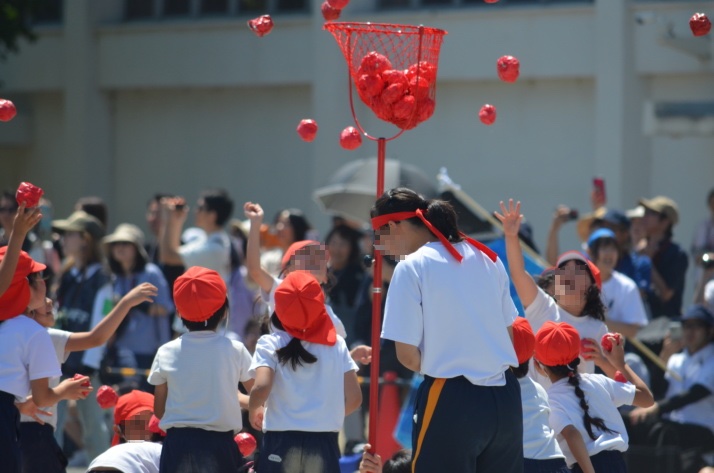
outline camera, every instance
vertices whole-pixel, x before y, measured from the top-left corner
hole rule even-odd
[[[568,214],[567,217],[568,221],[577,220],[579,216],[579,213],[577,209],[571,209]]]
[[[175,209],[178,210],[183,210],[186,206],[186,204],[184,203],[177,203],[179,204],[175,204]]]
[[[714,259],[711,255],[711,253],[705,253],[701,258],[701,263],[702,267],[706,270],[714,268]]]

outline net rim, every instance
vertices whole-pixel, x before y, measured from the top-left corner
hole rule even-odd
[[[325,22],[324,29],[331,32],[338,31],[348,33],[391,34],[398,34],[415,35],[422,34],[436,36],[446,36],[448,32],[442,29],[420,25],[417,26],[413,25],[385,23],[361,22],[331,22]]]

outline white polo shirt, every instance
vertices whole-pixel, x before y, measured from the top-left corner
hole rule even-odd
[[[61,365],[66,361],[70,353],[65,351],[66,344],[72,334],[71,332],[50,328],[47,331],[52,342],[56,358]],[[42,409],[52,414],[50,416],[38,415],[45,423],[50,425],[55,429],[57,425],[57,404]],[[49,387],[53,388],[59,385],[60,381],[60,376],[56,376],[49,379]],[[37,422],[34,418],[21,414],[21,422]]]
[[[510,295],[508,276],[500,260],[492,261],[489,257],[466,242],[455,243],[454,247],[464,258],[460,264],[440,242],[429,242],[396,265],[388,291],[381,337],[418,347],[421,352],[421,373],[436,378],[452,378],[464,375],[474,385],[495,386],[505,385],[505,372],[509,367],[518,365],[516,354],[507,330],[518,314]]]
[[[550,425],[556,433],[559,444],[565,456],[568,467],[572,467],[576,461],[565,440],[560,434],[565,427],[572,425],[580,432],[588,452],[589,456],[608,450],[626,451],[628,447],[628,435],[623,421],[617,407],[624,405],[631,405],[634,399],[636,389],[633,384],[614,381],[602,375],[592,374],[581,374],[579,384],[585,395],[589,408],[589,413],[592,418],[601,418],[604,422],[606,427],[614,432],[601,432],[593,425],[593,431],[597,438],[593,441],[584,428],[583,413],[579,399],[576,395],[573,386],[568,383],[568,378],[564,378],[553,383],[547,391],[551,409],[550,418]]]
[[[638,287],[634,281],[620,272],[614,271],[610,279],[603,282],[602,287],[601,296],[603,303],[607,309],[606,318],[611,321],[635,325],[642,327],[646,326],[648,322],[646,313]]]
[[[231,278],[230,237],[225,231],[221,230],[195,239],[179,247],[178,251],[185,267],[199,266],[208,268],[218,272],[227,285]]]
[[[283,364],[279,363],[276,351],[289,343],[292,338],[287,332],[279,331],[261,337],[258,341],[250,368],[250,374],[253,378],[258,367],[268,367],[275,372],[272,389],[266,402],[263,431],[285,431],[336,432],[342,428],[345,412],[344,376],[348,371],[357,371],[358,367],[351,357],[343,338],[338,335],[336,345],[331,346],[305,342],[301,342],[306,350],[317,358],[317,362],[298,366],[294,371],[289,363]]]
[[[686,349],[682,352],[672,355],[668,361],[668,369],[680,375],[682,381],[675,380],[668,372],[665,376],[669,383],[666,398],[689,390],[693,384],[699,384],[707,388],[711,394],[698,401],[666,414],[669,419],[676,422],[693,424],[703,426],[714,432],[714,343],[711,343],[691,356]]]
[[[0,326],[0,390],[16,396],[19,401],[25,401],[31,390],[30,381],[61,376],[61,369],[49,335],[46,329],[33,320],[23,315],[4,321]]]
[[[239,431],[242,427],[241,411],[238,400],[238,384],[252,379],[248,374],[251,360],[250,354],[242,343],[227,338],[213,330],[189,332],[161,346],[157,351],[148,380],[153,385],[168,383],[168,394],[165,413],[160,422],[160,428],[165,431],[174,427],[193,427],[213,431]]]
[[[279,284],[284,280],[274,276],[273,279],[273,284],[269,293],[267,293],[261,289],[260,293],[262,298],[268,305],[269,314],[274,313],[275,303],[275,293]],[[347,336],[345,328],[343,323],[328,304],[325,304],[326,310],[335,327],[336,333],[344,338]],[[274,330],[276,328],[271,325]]]
[[[523,456],[528,459],[541,460],[565,458],[556,440],[555,432],[551,428],[549,422],[550,408],[547,394],[544,388],[527,376],[518,379],[521,389],[521,395],[523,414]]]
[[[145,441],[143,442],[130,442],[117,445],[107,450],[92,461],[86,471],[90,473],[94,469],[100,469],[112,468],[124,473],[158,473],[159,471],[162,444]]]
[[[530,323],[534,333],[538,331],[546,321],[561,322],[566,322],[575,328],[582,339],[587,338],[593,339],[599,344],[603,335],[607,333],[607,327],[604,322],[588,316],[577,317],[562,309],[555,300],[539,287],[536,298],[525,310],[526,317]],[[551,384],[547,376],[540,375],[536,370],[532,358],[529,365],[529,376],[547,389]],[[593,373],[595,369],[594,362],[581,357],[581,362],[578,368],[578,373]]]

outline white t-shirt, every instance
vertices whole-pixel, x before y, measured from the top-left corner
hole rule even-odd
[[[88,467],[87,472],[88,473],[94,470],[92,469],[113,468],[125,473],[158,473],[159,471],[162,444],[153,442],[129,442],[114,446],[107,450],[92,461]]]
[[[57,360],[61,366],[67,359],[70,353],[65,351],[66,344],[72,334],[71,332],[50,328],[46,330],[49,333]],[[57,405],[47,407],[42,409],[51,413],[51,416],[39,415],[39,416],[45,423],[50,425],[55,429],[57,425]],[[61,377],[57,376],[49,378],[49,387],[53,388],[59,385]],[[36,422],[36,420],[29,416],[21,415],[21,422]]]
[[[269,293],[267,293],[261,289],[260,293],[262,298],[268,305],[269,314],[274,313],[275,303],[275,293],[279,285],[283,280],[277,277],[273,277],[273,285]],[[344,338],[347,336],[344,325],[328,304],[325,304],[325,308],[333,323],[337,334]]]
[[[258,341],[250,368],[250,375],[254,377],[256,368],[269,366],[275,373],[272,389],[266,402],[263,431],[337,432],[341,429],[345,415],[344,374],[350,371],[357,371],[358,367],[352,359],[343,338],[338,335],[336,345],[331,346],[305,342],[301,342],[306,350],[317,358],[317,362],[300,366],[294,371],[289,363],[280,364],[275,352],[289,343],[292,337],[284,331],[278,331],[261,337]]]
[[[682,352],[672,355],[668,361],[668,369],[680,375],[682,381],[675,380],[668,372],[665,376],[669,383],[666,398],[687,391],[694,383],[705,387],[711,392],[708,396],[698,401],[666,414],[672,421],[699,425],[707,428],[714,433],[714,343],[711,343],[693,355],[689,354],[686,349]]]
[[[555,432],[551,428],[549,422],[550,408],[547,394],[544,388],[527,376],[518,379],[521,389],[521,394],[523,414],[523,457],[529,459],[540,460],[565,458],[555,438]]]
[[[639,290],[635,282],[624,274],[614,271],[610,279],[602,283],[601,299],[607,310],[606,316],[607,320],[644,327],[648,324],[648,320]]]
[[[559,444],[566,458],[566,462],[570,468],[576,461],[565,440],[560,434],[567,425],[572,425],[580,432],[588,452],[589,456],[608,450],[626,451],[628,447],[628,435],[623,421],[617,407],[624,405],[631,405],[634,399],[636,389],[633,384],[614,381],[602,375],[592,374],[580,374],[579,386],[583,391],[589,407],[588,412],[592,418],[601,418],[612,433],[599,431],[597,427],[592,426],[593,433],[598,437],[593,441],[585,429],[582,410],[579,399],[576,395],[573,386],[568,383],[568,378],[564,378],[553,383],[547,391],[551,408],[550,419],[550,425],[556,433]]]
[[[46,329],[33,320],[23,315],[4,321],[0,326],[0,390],[16,396],[19,401],[23,402],[31,391],[30,381],[61,376],[61,369],[49,335]]]
[[[161,346],[155,357],[148,380],[153,385],[168,383],[168,394],[164,416],[160,422],[161,429],[165,431],[173,427],[194,427],[212,431],[239,431],[242,427],[241,411],[238,400],[238,384],[252,379],[248,374],[251,361],[250,354],[242,343],[227,338],[213,331],[196,331],[184,334],[180,337]]]
[[[226,232],[221,230],[195,239],[179,247],[178,251],[180,255],[184,265],[187,269],[194,266],[200,266],[217,271],[225,282],[229,283],[231,274],[230,241],[230,237]]]
[[[530,323],[534,333],[538,331],[546,321],[561,322],[566,322],[575,328],[582,339],[587,338],[593,339],[599,344],[602,337],[608,332],[605,323],[589,316],[576,317],[561,308],[554,299],[538,287],[536,298],[525,310],[526,317]],[[549,379],[536,371],[532,358],[529,365],[529,376],[548,390],[551,383]],[[593,373],[595,368],[594,362],[581,357],[581,362],[578,368],[578,373]]]
[[[460,264],[440,242],[429,242],[397,264],[388,291],[381,337],[418,347],[421,352],[421,373],[436,378],[452,378],[464,375],[474,385],[501,386],[505,384],[505,372],[509,367],[518,365],[516,354],[507,330],[518,314],[510,295],[508,276],[500,260],[493,261],[486,255],[466,242],[455,243],[454,247],[464,258]]]

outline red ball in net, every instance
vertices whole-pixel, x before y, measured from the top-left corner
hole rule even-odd
[[[415,77],[409,81],[409,93],[415,96],[418,101],[422,100],[429,97],[430,88],[430,84],[428,80],[424,78],[420,77]]]
[[[325,21],[333,21],[339,19],[341,14],[341,10],[333,7],[326,1],[321,4],[321,12]]]
[[[486,4],[487,3],[490,4],[496,3],[500,0],[484,0]]]
[[[408,94],[403,96],[396,102],[392,106],[392,114],[395,120],[401,121],[406,120],[412,120],[413,117],[416,122],[417,99],[412,95]]]
[[[363,100],[369,105],[369,100],[364,100],[380,95],[384,89],[385,84],[381,74],[362,74],[357,81],[357,85],[358,93]]]
[[[17,112],[14,104],[9,100],[4,99],[0,99],[0,121],[6,122],[11,120],[15,117]]]
[[[362,140],[361,135],[357,129],[351,126],[349,126],[342,131],[340,135],[340,146],[347,150],[353,150],[357,148],[362,145]]]
[[[392,63],[387,57],[379,53],[372,51],[363,57],[360,64],[357,75],[358,77],[364,74],[380,74],[387,70],[392,69]]]
[[[111,408],[115,406],[118,400],[118,395],[112,387],[107,385],[102,385],[104,386],[99,387],[96,394],[97,404],[103,409],[107,409]]]
[[[408,67],[406,71],[406,75],[410,81],[418,76],[425,79],[430,83],[433,83],[436,79],[437,70],[436,66],[426,61],[421,61],[417,64],[414,64]]]
[[[407,92],[409,85],[407,78],[403,71],[395,70],[388,70],[383,72],[381,76],[384,81],[385,87],[381,94],[381,99],[384,104],[391,105],[397,101]]]
[[[519,70],[520,64],[517,58],[507,55],[499,58],[497,62],[497,72],[500,79],[505,82],[516,82],[519,76]]]
[[[327,4],[328,2],[332,8],[340,10],[344,9],[348,4],[350,0],[327,0]]]
[[[237,445],[239,450],[244,458],[252,454],[255,450],[257,446],[257,443],[254,437],[249,433],[245,432],[241,432],[234,437],[234,440]]]
[[[492,125],[496,120],[496,107],[490,104],[486,104],[481,107],[479,114],[479,118],[482,123],[486,125]]]
[[[44,193],[42,189],[28,182],[22,182],[19,186],[16,192],[16,200],[19,206],[24,202],[27,208],[31,208],[37,206],[43,194]]]
[[[417,102],[417,119],[419,123],[423,122],[429,119],[434,114],[435,108],[435,101],[430,98],[426,98]]]
[[[263,15],[247,22],[248,26],[258,37],[262,37],[270,33],[274,25],[272,18],[268,15]]]
[[[377,117],[383,120],[391,122],[393,118],[392,111],[392,105],[387,103],[383,102],[380,96],[373,98],[370,103],[370,107],[373,111]]]
[[[310,119],[302,119],[296,129],[296,132],[300,135],[301,139],[307,142],[312,142],[315,138],[317,134],[318,130],[317,124],[314,120]]]
[[[702,36],[706,35],[710,32],[712,25],[706,14],[702,13],[696,13],[690,18],[689,22],[690,28],[694,36]]]
[[[628,381],[624,375],[623,375],[619,370],[615,372],[614,380],[623,383],[627,383]]]

